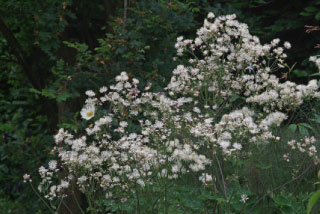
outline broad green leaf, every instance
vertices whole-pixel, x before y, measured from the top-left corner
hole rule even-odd
[[[282,195],[278,195],[272,199],[275,201],[276,205],[277,204],[281,206],[291,206],[291,204],[287,198]]]
[[[289,128],[290,131],[294,133],[297,129],[297,125],[295,124],[290,124],[288,128]]]
[[[310,214],[312,210],[312,209],[320,197],[320,190],[319,190],[313,194],[309,200],[307,208],[307,214]]]
[[[301,126],[308,128],[312,130],[314,130],[314,128],[310,125],[306,123],[300,123]]]
[[[316,12],[318,9],[316,7],[310,6],[311,7],[306,7],[304,10],[311,13]]]
[[[297,70],[293,70],[293,73],[298,77],[307,77],[308,75],[308,73],[307,72],[302,70],[296,69]]]
[[[300,15],[303,16],[310,16],[313,15],[307,12],[301,12]]]
[[[299,133],[304,136],[308,136],[309,134],[308,130],[304,127],[303,126],[299,126]]]

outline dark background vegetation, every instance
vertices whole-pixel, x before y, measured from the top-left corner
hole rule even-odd
[[[288,51],[290,65],[296,64],[295,69],[288,75],[288,79],[298,82],[306,82],[311,74],[317,73],[315,66],[308,62],[309,56],[319,53],[314,47],[320,41],[318,32],[306,34],[304,25],[318,25],[320,18],[320,1],[286,0],[141,0],[102,0],[98,1],[80,0],[0,0],[0,213],[46,213],[44,206],[28,185],[23,184],[22,176],[26,173],[32,174],[34,182],[37,183],[37,168],[50,158],[50,151],[54,145],[52,136],[56,133],[59,127],[77,129],[80,119],[76,112],[80,110],[84,100],[84,92],[89,89],[97,90],[104,85],[110,85],[114,77],[122,71],[126,71],[131,75],[136,76],[144,85],[151,81],[155,86],[155,90],[161,90],[169,80],[172,70],[179,62],[171,60],[175,55],[174,44],[177,36],[194,37],[196,29],[200,27],[208,12],[212,11],[217,15],[236,13],[240,21],[248,24],[252,34],[257,35],[263,42],[270,42],[274,37],[292,43],[292,49]]]

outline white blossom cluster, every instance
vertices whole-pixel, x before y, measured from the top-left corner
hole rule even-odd
[[[218,137],[212,141],[214,142],[222,148],[224,153],[230,155],[234,152],[241,151],[244,147],[248,147],[248,144],[252,143],[257,144],[266,143],[273,139],[277,139],[269,130],[268,128],[275,124],[279,118],[275,118],[273,113],[269,115],[263,120],[257,124],[253,117],[255,113],[246,107],[244,107],[240,110],[236,110],[228,114],[223,115],[220,122],[215,125],[215,131]]]
[[[319,71],[320,69],[320,57],[318,56],[311,56],[309,59],[309,61],[314,62],[318,69]]]
[[[317,155],[318,151],[316,147],[316,139],[313,137],[305,137],[300,141],[292,140],[288,142],[288,145],[294,150],[296,150],[302,153],[305,153],[309,155],[314,160],[315,164],[318,164],[319,162],[318,156]]]
[[[245,152],[249,154],[249,145],[267,145],[271,141],[279,141],[279,137],[273,135],[272,129],[281,125],[287,118],[289,112],[303,103],[304,99],[319,97],[317,81],[311,80],[308,85],[298,85],[289,81],[281,82],[272,72],[279,69],[288,67],[285,62],[286,55],[283,50],[292,47],[287,41],[281,48],[279,39],[274,39],[270,44],[262,45],[257,37],[251,35],[246,24],[239,23],[234,15],[216,17],[211,12],[197,33],[197,37],[193,40],[178,38],[176,45],[178,55],[191,54],[189,65],[180,65],[175,69],[171,80],[164,92],[152,93],[150,83],[143,90],[136,78],[131,79],[125,71],[115,78],[115,84],[108,87],[102,87],[97,94],[90,90],[85,93],[88,97],[80,114],[87,126],[84,131],[77,134],[61,129],[55,137],[57,160],[50,161],[47,168],[41,166],[39,170],[42,181],[39,186],[39,190],[45,193],[47,198],[51,200],[56,197],[64,196],[64,189],[68,188],[70,182],[76,183],[81,191],[88,192],[93,186],[102,190],[107,198],[113,197],[115,189],[130,190],[137,186],[143,187],[163,179],[176,179],[188,173],[196,176],[198,181],[205,183],[215,182],[218,175],[213,175],[211,169],[218,153],[229,158],[236,158],[239,153]],[[305,150],[313,157],[317,152],[314,146],[315,139],[310,139],[302,145],[292,141],[289,145],[294,149]],[[67,170],[67,176],[60,178],[58,186],[53,182],[60,168]],[[235,103],[234,99],[243,100]]]
[[[178,37],[176,45],[178,55],[183,55],[183,53],[193,53],[198,49],[202,55],[192,54],[193,58],[189,59],[190,66],[179,65],[173,72],[173,76],[167,88],[173,95],[173,92],[180,93],[187,95],[200,96],[205,99],[211,96],[215,102],[222,99],[226,100],[235,95],[243,96],[248,103],[255,103],[263,106],[264,112],[270,112],[277,109],[282,110],[291,109],[300,105],[306,97],[319,97],[317,82],[316,80],[310,81],[308,85],[298,85],[289,81],[282,83],[272,72],[282,68],[288,68],[288,65],[284,61],[287,56],[283,50],[291,48],[290,43],[285,42],[283,47],[279,46],[281,40],[277,39],[272,40],[270,44],[262,45],[257,37],[250,34],[247,25],[237,21],[235,15],[227,15],[213,19],[214,16],[208,16],[203,25],[197,32],[198,37],[193,40],[185,39]]]

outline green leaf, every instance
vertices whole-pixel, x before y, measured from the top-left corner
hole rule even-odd
[[[307,72],[302,70],[297,69],[292,72],[298,77],[307,77],[308,75],[308,73]]]
[[[300,15],[303,16],[310,16],[313,15],[307,12],[301,12]]]
[[[55,93],[57,92],[53,89],[49,88],[46,88],[42,90],[41,94],[46,97],[51,98],[55,98],[56,97]]]
[[[65,123],[61,123],[63,124],[58,124],[59,129],[60,128],[63,128],[77,130],[78,128],[79,127],[73,124]]]
[[[67,100],[68,98],[73,97],[71,93],[68,93],[66,90],[65,92],[58,96],[56,100],[57,100],[58,103],[62,102]]]
[[[320,123],[320,115],[318,114],[314,114],[314,119],[311,119],[311,121],[318,123]]]
[[[314,128],[310,125],[306,123],[300,123],[299,125],[304,126],[302,127],[310,128],[308,129],[314,130]]]
[[[195,13],[200,12],[200,9],[198,8],[193,8],[192,11],[193,12]]]
[[[291,205],[288,199],[282,195],[278,195],[272,199],[275,201],[276,205],[277,204],[281,206],[291,206]]]
[[[295,124],[290,124],[288,128],[289,128],[290,131],[294,133],[297,129],[297,125]]]
[[[320,197],[320,190],[317,191],[317,192],[313,194],[309,200],[307,208],[307,214],[310,214],[312,210],[312,208],[313,208],[315,204],[318,200]]]
[[[299,133],[304,136],[308,136],[309,134],[308,130],[304,127],[303,126],[299,126]]]
[[[310,6],[308,8],[307,6],[304,10],[310,13],[316,12],[318,9],[316,7]]]
[[[309,75],[310,77],[315,76],[320,76],[320,73],[316,73]],[[320,21],[320,16],[319,19]]]
[[[319,21],[320,19],[320,12],[319,12],[315,15],[315,19]]]
[[[34,88],[30,88],[29,91],[36,94],[41,94],[41,91],[38,90]]]

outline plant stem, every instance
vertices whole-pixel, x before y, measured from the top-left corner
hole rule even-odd
[[[219,159],[217,157],[215,153],[214,155],[217,161],[219,168],[223,184],[224,195],[226,199],[227,198],[226,187],[224,176],[222,170]]]
[[[30,181],[30,184],[33,190],[36,194],[44,203],[48,208],[49,209],[51,213],[55,214],[55,213],[48,204],[39,194],[34,187]]]
[[[140,214],[141,213],[140,210],[140,203],[138,190],[137,185],[137,183],[135,183],[136,194],[137,200],[137,206],[136,211]]]

